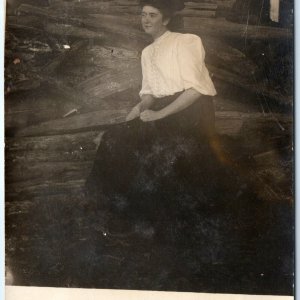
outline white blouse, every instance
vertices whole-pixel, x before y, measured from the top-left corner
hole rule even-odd
[[[190,88],[193,88],[202,94],[214,96],[216,92],[215,88],[204,62],[205,56],[205,52],[201,40],[198,36],[191,34],[184,34],[167,31],[161,36],[143,50],[141,59],[143,76],[142,87],[140,95],[150,94],[158,98],[171,95]]]

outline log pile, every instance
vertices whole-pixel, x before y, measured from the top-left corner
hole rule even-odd
[[[123,122],[127,113],[138,100],[138,93],[141,83],[140,52],[150,41],[140,28],[139,9],[136,0],[90,1],[71,1],[53,0],[39,5],[29,1],[22,1],[7,17],[5,61],[6,65],[5,84],[6,100],[5,111],[6,115],[7,157],[6,171],[7,193],[8,200],[29,199],[40,196],[44,193],[62,197],[66,191],[78,191],[82,186],[92,163],[96,148],[93,140],[98,133],[112,124]],[[270,64],[262,54],[269,48],[273,49],[285,39],[284,50],[291,45],[292,33],[289,29],[251,26],[231,23],[217,16],[221,7],[229,9],[233,1],[195,0],[186,2],[186,7],[181,13],[184,20],[184,31],[200,35],[206,50],[206,62],[219,94],[216,98],[217,116],[217,131],[223,136],[243,140],[253,136],[252,143],[246,151],[255,155],[270,151],[277,145],[268,142],[265,148],[266,139],[258,139],[262,144],[258,149],[252,145],[257,145],[256,133],[261,131],[269,123],[276,133],[268,138],[278,137],[285,144],[290,142],[291,119],[281,114],[273,114],[271,107],[278,104],[288,107],[292,104],[292,88],[285,83],[293,76],[287,73],[291,51],[280,57],[285,67],[280,76],[274,79],[265,72]],[[281,52],[266,54],[275,62]]]

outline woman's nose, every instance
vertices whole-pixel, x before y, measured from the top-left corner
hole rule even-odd
[[[148,23],[149,21],[150,20],[148,15],[144,15],[142,18],[142,20],[144,23]]]

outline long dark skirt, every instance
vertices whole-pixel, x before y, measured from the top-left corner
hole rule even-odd
[[[199,212],[205,213],[211,223],[210,216],[222,214],[222,218],[231,218],[226,212],[232,210],[232,204],[239,200],[244,194],[245,184],[240,180],[238,175],[227,166],[223,165],[222,161],[211,146],[213,137],[214,110],[211,97],[201,97],[192,105],[180,112],[163,119],[152,122],[146,122],[136,119],[110,128],[103,136],[92,171],[87,181],[87,190],[100,209],[109,209],[115,212],[114,216],[129,220],[134,224],[151,224],[154,233],[164,233],[170,237],[170,232],[174,232],[173,220],[180,227],[198,226]],[[157,99],[153,109],[158,110],[172,102],[178,95]],[[180,229],[176,228],[176,235],[182,233]]]

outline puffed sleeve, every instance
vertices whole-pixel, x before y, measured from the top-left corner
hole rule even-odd
[[[178,42],[178,51],[177,53],[178,57],[180,74],[184,89],[194,88],[194,89],[202,94],[212,96],[216,95],[216,91],[213,83],[211,79],[208,71],[205,65],[205,51],[201,40],[198,36],[190,34],[183,34]]]
[[[142,87],[140,93],[139,92],[140,97],[143,95],[148,94],[152,94],[151,88],[149,83],[147,67],[148,63],[147,62],[147,56],[144,50],[142,53],[141,59],[142,73],[143,78],[142,79]]]

